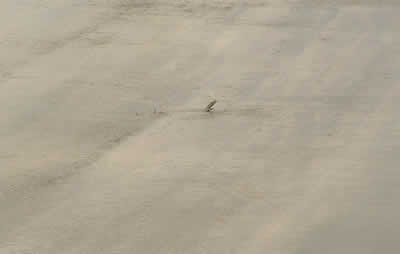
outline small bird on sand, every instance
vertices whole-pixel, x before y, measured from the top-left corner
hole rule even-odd
[[[215,99],[211,101],[204,110],[206,112],[211,112],[213,110],[213,106],[216,104],[217,100],[216,101]]]

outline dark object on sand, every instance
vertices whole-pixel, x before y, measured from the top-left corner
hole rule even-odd
[[[213,106],[215,105],[217,101],[215,100],[213,100],[213,102],[212,100],[204,110],[206,112],[211,112],[213,110]]]

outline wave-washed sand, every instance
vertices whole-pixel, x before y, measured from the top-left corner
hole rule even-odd
[[[397,253],[400,230],[400,176],[399,172],[400,122],[400,71],[400,3],[396,0],[272,0],[268,1],[214,0],[189,0],[185,1],[147,0],[2,0],[0,8],[0,254],[123,254],[127,253],[194,254],[245,254]],[[217,102],[209,113],[203,110],[214,98]]]

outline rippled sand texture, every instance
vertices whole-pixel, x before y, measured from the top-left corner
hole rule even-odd
[[[255,254],[316,254],[397,253],[400,230],[400,176],[399,172],[400,136],[400,71],[400,2],[396,0],[253,0],[188,0],[184,1],[150,0],[2,0],[0,8],[0,254],[7,254],[168,254]],[[204,112],[204,108],[214,99],[218,101],[211,113]]]

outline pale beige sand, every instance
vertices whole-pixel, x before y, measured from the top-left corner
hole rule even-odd
[[[163,0],[2,0],[0,7],[0,254],[117,254],[122,253],[221,254],[246,253],[295,254],[397,253],[400,230],[400,176],[399,172],[400,136],[399,100],[400,88],[400,2],[393,0],[272,0],[268,1],[214,0],[171,1]],[[203,112],[204,107],[214,98],[218,100],[212,113]]]

